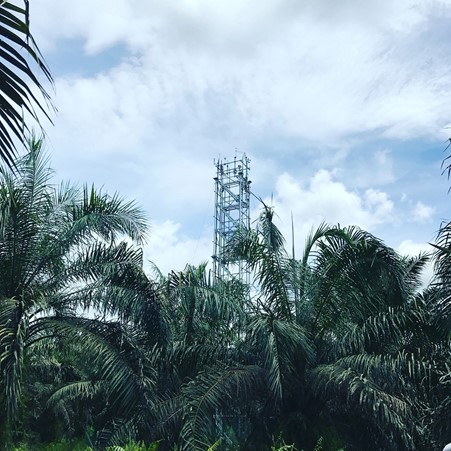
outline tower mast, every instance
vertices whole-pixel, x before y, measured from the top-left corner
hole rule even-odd
[[[250,228],[250,187],[251,181],[249,180],[250,160],[244,153],[240,160],[235,156],[232,161],[228,161],[224,158],[214,162],[217,172],[215,179],[215,211],[214,220],[215,224],[214,237],[213,269],[215,278],[223,280],[235,278],[248,285],[250,281],[250,272],[243,260],[229,260],[225,255],[225,247],[237,230]]]

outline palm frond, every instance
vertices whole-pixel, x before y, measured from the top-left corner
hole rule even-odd
[[[59,404],[64,404],[76,400],[82,400],[91,399],[98,395],[101,390],[105,388],[103,382],[87,380],[89,381],[77,381],[64,385],[58,389],[51,395],[47,401],[47,406],[54,407]]]
[[[383,387],[374,382],[368,374],[362,373],[348,365],[332,364],[330,365],[321,365],[315,369],[312,382],[314,389],[318,391],[320,396],[330,400],[337,399],[337,394],[345,403],[341,408],[342,415],[347,411],[352,410],[354,415],[358,412],[365,417],[371,418],[379,431],[389,444],[393,439],[397,443],[402,442],[406,450],[412,445],[415,424],[411,421],[415,415],[410,403],[400,395],[385,391]]]
[[[216,435],[214,414],[222,409],[225,404],[239,398],[242,402],[255,394],[261,384],[261,369],[254,366],[245,366],[235,365],[233,366],[219,366],[208,369],[198,375],[195,379],[184,386],[183,391],[185,410],[184,424],[181,432],[182,442],[182,449],[197,450],[204,450],[217,439]]]
[[[95,445],[101,449],[108,445],[107,449],[110,451],[122,451],[125,449],[121,445],[130,442],[136,438],[137,434],[137,429],[136,418],[128,419],[125,418],[121,419],[115,419],[110,422],[97,433],[95,439]]]
[[[2,38],[0,44],[0,156],[10,167],[14,167],[14,156],[16,152],[16,147],[14,143],[14,138],[18,139],[22,144],[26,144],[27,136],[27,127],[23,118],[24,111],[39,124],[39,112],[43,113],[50,121],[47,109],[50,104],[50,98],[45,88],[38,79],[26,58],[29,57],[51,84],[53,81],[49,71],[46,66],[30,32],[29,19],[28,0],[24,0],[24,8],[20,7],[12,2],[7,1],[0,4],[0,34]],[[29,85],[34,86],[42,99],[37,98],[33,90]]]
[[[107,386],[108,394],[112,402],[111,408],[118,409],[125,416],[139,406],[148,395],[150,389],[154,383],[154,374],[139,343],[139,337],[134,337],[126,328],[114,323],[90,319],[63,317],[47,317],[36,320],[36,325],[30,340],[33,340],[40,331],[52,331],[54,335],[61,336],[73,343],[80,343],[87,358],[91,359],[93,366],[98,369],[96,379],[103,381]]]
[[[86,185],[83,190],[83,198],[82,203],[74,205],[71,212],[72,216],[71,232],[75,235],[86,236],[91,237],[97,235],[108,241],[114,240],[121,234],[130,238],[139,244],[143,244],[145,240],[147,229],[147,220],[142,210],[133,202],[127,202],[120,198],[117,194],[110,196],[104,193],[95,190],[93,186],[89,189]]]
[[[349,227],[344,230],[345,238],[343,234],[329,235],[322,241],[318,242],[318,252],[314,261],[314,269],[317,274],[316,280],[319,284],[317,292],[315,325],[321,324],[322,331],[331,328],[341,328],[343,320],[361,324],[367,316],[375,314],[392,306],[404,305],[412,293],[412,284],[407,282],[407,266],[394,250],[386,246],[374,236],[355,227]]]
[[[294,296],[291,290],[292,274],[292,260],[278,243],[268,244],[268,240],[265,236],[266,231],[242,230],[238,230],[227,245],[226,250],[227,258],[233,259],[235,258],[244,259],[254,275],[255,281],[255,285],[261,289],[261,301],[270,309],[276,313],[286,318],[291,318],[294,310]],[[276,225],[272,224],[271,228],[273,234]]]
[[[285,243],[285,240],[282,234],[273,221],[274,212],[273,208],[268,206],[263,203],[264,208],[259,218],[258,229],[261,234],[263,238],[263,241],[266,246],[271,252],[278,253],[283,247]]]
[[[277,402],[282,402],[284,399],[284,392],[288,387],[289,382],[301,377],[296,371],[300,366],[303,367],[312,362],[314,358],[314,349],[306,331],[303,327],[293,322],[289,322],[268,317],[255,318],[249,325],[249,332],[252,343],[252,348],[258,357],[260,353],[259,363],[267,372],[269,390],[273,398]]]
[[[28,323],[28,319],[24,312],[24,306],[22,301],[5,300],[6,306],[1,306],[1,313],[2,321],[0,324],[0,387],[3,393],[3,399],[6,406],[6,417],[10,419],[14,418],[17,412],[21,396],[22,386],[21,388],[23,364],[24,345],[27,334]]]

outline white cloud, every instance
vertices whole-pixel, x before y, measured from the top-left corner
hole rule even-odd
[[[433,250],[431,246],[427,243],[423,243],[415,242],[412,240],[403,240],[399,245],[397,251],[402,255],[413,256],[417,256],[421,253],[429,253]]]
[[[415,205],[412,212],[412,216],[414,221],[417,222],[427,222],[431,221],[434,211],[435,211],[433,207],[427,205],[419,201],[415,204]]]
[[[341,182],[335,180],[330,172],[325,170],[320,170],[305,183],[286,173],[279,177],[276,184],[276,190],[272,202],[279,220],[279,225],[285,237],[291,236],[291,226],[290,219],[292,213],[295,227],[297,250],[299,252],[304,241],[311,229],[319,226],[321,222],[326,222],[331,225],[339,224],[343,226],[356,225],[370,231],[383,224],[388,225],[394,221],[393,214],[394,206],[387,194],[379,190],[369,189],[362,193],[350,190]],[[266,198],[265,203],[271,204],[271,200]]]
[[[270,38],[280,30],[279,23],[290,24],[304,17],[330,28],[349,24],[360,23],[361,27],[407,34],[424,22],[431,10],[441,8],[440,13],[445,14],[447,10],[446,6],[437,1],[400,0],[396,2],[388,0],[369,0],[364,3],[357,1],[347,1],[335,3],[326,0],[298,2],[291,0],[268,0],[263,4],[255,0],[233,0],[212,2],[208,0],[183,0],[176,3],[159,0],[110,0],[107,9],[101,0],[81,0],[68,8],[57,0],[45,0],[33,12],[38,29],[43,35],[53,39],[59,37],[86,36],[89,48],[100,49],[121,40],[132,46],[145,45],[156,32],[164,32],[166,38],[172,37],[171,44],[176,40],[188,44],[199,45],[210,41],[210,45],[233,38],[244,41],[255,43],[255,34],[259,38]],[[59,17],[59,23],[52,22],[52,17]]]
[[[379,190],[371,189],[365,190],[365,204],[372,213],[375,223],[388,223],[392,221],[393,217],[394,205],[386,193]]]
[[[397,175],[395,169],[395,162],[391,151],[385,149],[373,150],[368,149],[359,153],[353,152],[341,153],[343,154],[341,159],[334,158],[329,162],[324,159],[322,162],[325,167],[332,167],[335,175],[346,182],[351,187],[360,189],[378,186],[388,185],[397,181]]]
[[[387,136],[403,138],[428,134],[437,135],[437,130],[451,117],[451,108],[444,94],[450,90],[449,57],[438,51],[434,55],[424,43],[424,34],[434,34],[429,18],[451,10],[437,2],[398,1],[366,2],[348,1],[332,6],[330,2],[308,2],[300,6],[289,0],[281,2],[270,0],[263,5],[255,1],[226,1],[187,0],[176,4],[162,1],[111,0],[107,10],[100,0],[81,1],[67,7],[57,0],[46,0],[34,13],[38,36],[45,42],[77,37],[84,39],[87,52],[96,52],[119,43],[125,43],[137,56],[133,63],[105,72],[102,77],[67,84],[58,82],[58,97],[72,95],[75,110],[79,100],[90,94],[92,104],[101,104],[106,95],[119,98],[122,102],[107,100],[103,108],[119,114],[126,99],[152,123],[163,118],[206,132],[219,119],[229,131],[237,133],[250,128],[293,135],[334,147],[348,134],[384,129]],[[108,125],[120,127],[123,123],[110,115]],[[103,127],[98,119],[90,127]],[[221,109],[220,119],[215,113],[219,104]]]
[[[149,241],[145,247],[144,256],[146,261],[144,265],[147,272],[151,273],[151,266],[146,262],[150,261],[157,266],[163,275],[167,275],[171,270],[179,271],[184,269],[187,264],[196,265],[209,260],[213,251],[212,238],[210,231],[206,230],[202,235],[195,239],[184,236],[180,231],[180,224],[168,220],[158,224],[153,224]]]

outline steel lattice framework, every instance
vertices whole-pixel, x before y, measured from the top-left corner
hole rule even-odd
[[[215,178],[215,220],[214,243],[213,266],[214,274],[217,279],[223,279],[237,278],[248,286],[250,278],[250,274],[244,261],[240,260],[230,261],[225,255],[224,251],[225,247],[237,230],[250,228],[250,182],[249,178],[250,160],[244,153],[241,159],[235,157],[232,161],[228,161],[224,158],[216,162],[217,174]]]

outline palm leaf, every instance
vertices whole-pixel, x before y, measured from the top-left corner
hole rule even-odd
[[[303,376],[297,372],[297,369],[306,365],[312,362],[314,358],[314,349],[306,331],[303,327],[295,323],[289,322],[268,317],[255,318],[249,325],[249,333],[251,341],[251,347],[254,353],[258,353],[261,366],[267,371],[268,385],[269,391],[276,402],[282,402],[285,397],[285,390],[290,389],[289,384],[294,380],[299,379]]]
[[[183,389],[185,410],[184,424],[181,432],[182,442],[182,449],[197,450],[203,450],[216,440],[214,413],[220,411],[223,406],[232,400],[232,396],[241,399],[241,403],[253,396],[261,384],[261,371],[258,367],[234,365],[235,366],[217,366],[200,373],[194,380],[185,385]]]
[[[27,127],[23,119],[23,113],[27,112],[39,125],[39,110],[50,120],[49,116],[42,102],[48,107],[50,98],[47,92],[35,74],[25,57],[29,57],[48,80],[52,83],[52,78],[30,33],[29,24],[28,0],[25,0],[23,9],[12,2],[2,1],[0,5],[0,34],[2,38],[0,42],[0,128],[0,156],[10,167],[14,166],[14,156],[16,152],[16,147],[14,143],[14,137],[18,139],[22,144],[26,144],[27,136]],[[29,84],[37,88],[42,100],[37,98]]]
[[[377,426],[379,430],[389,443],[393,440],[404,444],[405,449],[409,449],[413,441],[414,427],[412,420],[415,416],[410,403],[400,395],[387,392],[366,373],[362,373],[350,366],[348,361],[342,365],[340,364],[322,365],[315,369],[312,382],[314,389],[319,391],[320,396],[330,399],[337,399],[337,395],[344,397],[345,404],[341,406],[341,412],[352,411],[354,416],[358,412],[362,415],[371,419]],[[368,362],[363,363],[361,358],[360,364],[367,368],[372,365]]]
[[[93,365],[97,370],[97,379],[107,384],[106,388],[111,399],[113,408],[121,412],[121,416],[126,416],[144,402],[150,392],[149,388],[153,386],[154,373],[147,363],[145,355],[141,351],[138,337],[134,337],[126,328],[114,323],[91,319],[73,318],[67,317],[44,318],[37,320],[29,338],[33,342],[42,332],[47,333],[51,330],[54,335],[63,337],[70,342],[80,344],[87,358],[91,359]]]
[[[14,418],[17,412],[21,396],[22,388],[21,388],[23,364],[24,345],[27,334],[28,324],[28,320],[24,312],[24,306],[22,302],[11,300],[2,300],[0,314],[1,319],[0,326],[0,386],[3,392],[3,396],[6,406],[6,417],[9,419]]]
[[[65,385],[56,390],[49,398],[47,402],[48,406],[53,407],[67,403],[74,400],[82,400],[91,399],[98,395],[101,390],[104,389],[104,385],[100,382],[94,382],[90,380],[86,381],[77,381]]]

